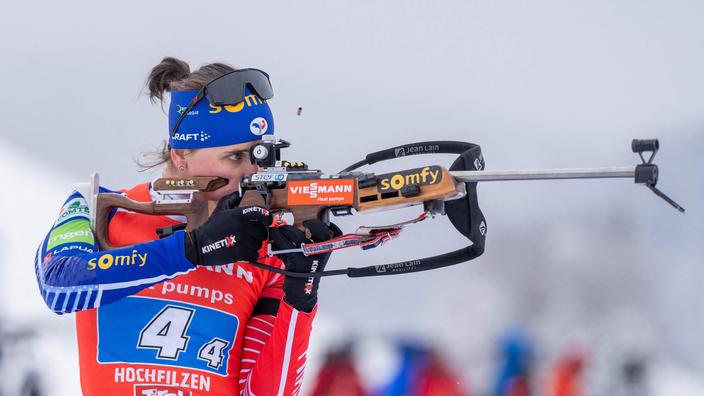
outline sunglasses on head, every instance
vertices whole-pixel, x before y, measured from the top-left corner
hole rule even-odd
[[[185,117],[199,101],[206,97],[211,104],[216,106],[229,105],[234,105],[245,100],[247,87],[262,100],[267,100],[273,98],[273,91],[268,74],[262,70],[251,68],[246,68],[230,72],[215,79],[202,88],[191,101],[186,108],[180,115],[171,132],[172,137],[176,132],[180,124]]]

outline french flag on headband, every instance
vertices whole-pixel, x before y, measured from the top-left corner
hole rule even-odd
[[[186,115],[175,133],[170,134],[181,114],[199,91],[171,91],[171,101],[169,111],[169,119],[170,147],[177,149],[190,149],[225,146],[260,140],[263,135],[270,135],[274,133],[274,121],[269,105],[248,89],[244,100],[238,104],[219,106],[210,104],[206,97],[202,98]]]

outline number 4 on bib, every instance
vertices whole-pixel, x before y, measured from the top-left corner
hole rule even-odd
[[[229,342],[218,338],[214,338],[209,342],[203,345],[199,351],[198,355],[198,359],[206,361],[208,364],[208,366],[214,369],[219,369],[222,363],[224,356],[223,350],[229,346]]]
[[[144,327],[140,333],[138,348],[149,348],[158,349],[157,358],[163,359],[176,360],[180,352],[185,351],[189,338],[185,334],[193,316],[194,310],[170,305],[165,307]]]

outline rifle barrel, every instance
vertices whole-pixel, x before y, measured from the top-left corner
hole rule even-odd
[[[541,180],[564,179],[582,179],[605,178],[635,178],[635,166],[626,166],[624,167],[579,168],[549,169],[539,169],[499,170],[471,171],[453,171],[449,172],[459,181],[468,182],[502,181],[523,180]]]

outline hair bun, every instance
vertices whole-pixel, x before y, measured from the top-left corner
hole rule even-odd
[[[171,90],[171,83],[177,81],[184,79],[190,75],[190,68],[188,63],[173,57],[164,57],[162,61],[151,70],[147,80],[147,86],[149,90],[149,97],[152,102],[163,101],[163,93]]]

